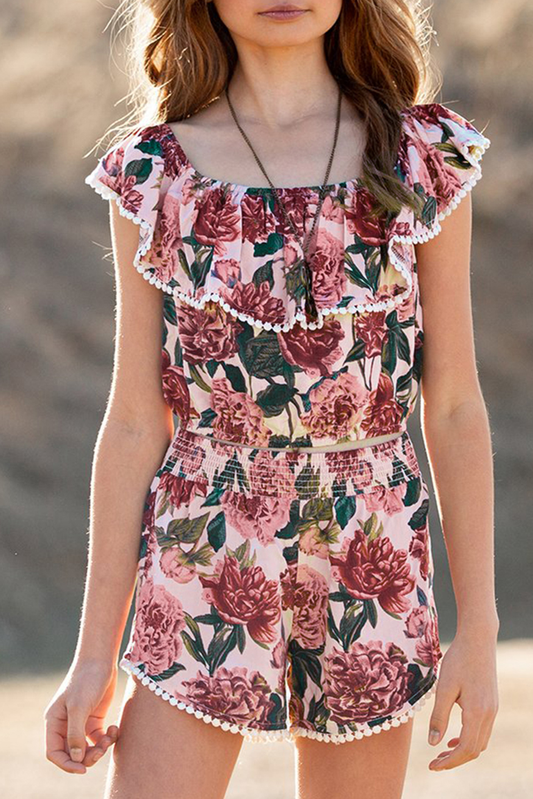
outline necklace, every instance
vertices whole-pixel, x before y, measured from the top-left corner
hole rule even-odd
[[[314,233],[323,203],[327,193],[327,184],[337,142],[340,122],[340,116],[342,93],[339,86],[336,123],[333,145],[330,155],[324,180],[319,190],[319,199],[312,226],[306,241],[299,238],[298,233],[281,199],[277,190],[265,170],[247,135],[239,123],[234,109],[229,97],[228,90],[226,86],[225,93],[232,116],[238,128],[253,154],[256,161],[273,191],[277,202],[284,215],[286,221],[292,230],[295,238],[300,244],[303,256],[299,263],[305,295],[305,310],[308,316],[314,318],[318,317],[315,301],[312,292],[312,271],[307,254],[309,245]]]

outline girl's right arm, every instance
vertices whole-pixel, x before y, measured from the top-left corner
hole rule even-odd
[[[162,292],[146,281],[132,266],[139,239],[139,226],[119,214],[116,203],[110,202],[110,219],[116,278],[116,321],[114,363],[110,395],[96,443],[91,480],[88,566],[78,642],[70,668],[44,713],[46,732],[46,757],[68,773],[84,773],[116,739],[118,730],[114,724],[104,731],[104,720],[115,690],[118,669],[117,659],[134,591],[144,502],[148,489],[173,434],[172,412],[163,398],[161,375]],[[86,735],[93,745],[87,745]]]

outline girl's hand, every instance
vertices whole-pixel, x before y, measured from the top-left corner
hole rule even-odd
[[[44,712],[45,726],[46,758],[63,770],[72,773],[85,773],[88,767],[94,765],[118,738],[118,727],[112,724],[104,731],[104,720],[115,691],[118,671],[116,666],[93,661],[74,664],[71,668]],[[93,745],[87,745],[86,735]]]
[[[441,753],[429,763],[429,769],[436,771],[448,770],[474,759],[487,748],[498,707],[498,696],[496,662],[496,636],[481,635],[477,632],[463,632],[455,637],[442,659],[434,706],[429,725],[429,744],[434,745],[440,743],[446,732],[451,710],[455,702],[462,708],[462,729],[459,737],[451,738],[447,743],[449,749]]]

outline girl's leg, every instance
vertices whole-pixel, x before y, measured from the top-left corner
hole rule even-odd
[[[412,734],[413,722],[413,718],[397,727],[354,741],[337,744],[319,741],[304,737],[298,737],[295,742],[296,758],[297,799],[330,799],[337,797],[348,799],[400,799],[404,785]]]
[[[205,722],[182,709],[178,709],[151,691],[134,676],[129,676],[119,724],[119,738],[115,746],[109,769],[105,794],[105,799],[187,799],[194,797],[205,799],[223,799],[244,739],[240,733],[233,734]]]

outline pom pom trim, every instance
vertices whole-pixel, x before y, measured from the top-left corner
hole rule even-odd
[[[282,324],[263,321],[232,307],[218,292],[206,292],[198,296],[181,291],[178,287],[172,287],[152,274],[149,268],[141,263],[141,259],[150,249],[154,235],[154,226],[149,222],[124,208],[121,195],[101,182],[95,171],[85,178],[85,183],[92,187],[103,199],[114,200],[121,215],[131,220],[145,230],[146,234],[134,257],[134,267],[149,283],[200,310],[210,301],[220,304],[223,309],[234,317],[257,328],[277,332],[287,332],[298,323],[305,329],[315,330],[323,327],[325,318],[332,315],[387,310],[401,304],[412,291],[414,283],[412,272],[395,252],[394,242],[406,245],[423,243],[437,236],[442,230],[441,221],[451,213],[482,176],[480,160],[492,142],[484,135],[481,140],[477,139],[472,150],[468,150],[468,158],[477,171],[464,182],[461,188],[450,200],[445,208],[437,214],[432,225],[420,233],[405,235],[393,234],[387,243],[390,260],[393,266],[404,278],[407,284],[406,288],[398,294],[386,300],[360,303],[344,306],[338,305],[319,310],[317,322],[308,322],[304,313],[300,310],[289,320]]]
[[[411,717],[422,708],[425,703],[436,691],[438,676],[426,691],[412,704],[404,711],[396,714],[379,724],[370,725],[362,724],[357,726],[357,730],[344,733],[329,734],[297,726],[276,730],[263,730],[223,720],[193,705],[182,701],[164,689],[154,680],[143,672],[141,668],[122,658],[119,664],[124,671],[138,677],[142,684],[177,708],[184,710],[195,717],[229,732],[242,734],[244,739],[252,742],[293,741],[298,737],[307,737],[324,742],[329,742],[339,744],[373,735],[408,722]]]
[[[282,324],[263,321],[235,309],[217,292],[207,292],[199,296],[189,294],[169,285],[150,273],[150,269],[141,263],[141,259],[150,249],[154,234],[153,225],[130,211],[124,208],[121,196],[111,188],[101,183],[93,173],[85,177],[85,183],[91,186],[103,199],[114,200],[121,215],[131,220],[142,228],[147,230],[147,235],[138,249],[134,258],[134,267],[149,283],[194,307],[201,309],[210,301],[216,302],[234,317],[258,328],[278,332],[287,332],[298,322],[303,328],[312,330],[322,328],[326,317],[331,315],[386,310],[402,303],[413,288],[413,278],[411,272],[396,254],[393,245],[395,241],[404,243],[405,237],[393,235],[388,242],[390,259],[393,266],[406,280],[407,286],[403,291],[393,297],[380,301],[359,303],[342,307],[338,305],[319,310],[318,321],[308,322],[304,313],[300,310],[289,320]]]

